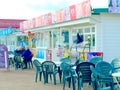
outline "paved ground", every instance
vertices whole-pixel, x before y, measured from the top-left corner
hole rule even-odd
[[[21,69],[14,71],[16,70],[12,69],[9,71],[5,69],[0,69],[0,90],[62,90],[62,84],[59,83],[59,78],[57,81],[57,85],[53,85],[52,81],[51,83],[50,81],[49,83],[44,85],[43,80],[42,81],[38,81],[37,83],[34,82],[35,78],[35,69],[27,69],[22,71]],[[84,88],[84,90],[92,90],[91,86],[89,86],[85,85]],[[71,88],[69,88],[66,86],[65,90],[72,90],[72,86]]]

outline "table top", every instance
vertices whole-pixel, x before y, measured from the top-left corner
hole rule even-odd
[[[116,72],[111,74],[113,75],[111,76],[120,77],[120,72]]]

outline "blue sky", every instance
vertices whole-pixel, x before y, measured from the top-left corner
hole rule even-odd
[[[61,9],[65,7],[69,7],[71,5],[78,3],[82,1],[85,1],[83,0],[0,0],[1,1],[0,4],[0,19],[29,19],[45,14],[49,12],[55,13],[54,12],[57,10]],[[92,7],[94,8],[107,7],[108,5],[108,0],[90,0],[91,2]]]

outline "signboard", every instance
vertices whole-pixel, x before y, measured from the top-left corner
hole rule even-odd
[[[10,25],[9,27],[4,29],[0,30],[0,36],[4,36],[12,34],[12,27]]]
[[[6,46],[2,44],[0,44],[0,68],[8,68],[8,50]]]
[[[109,12],[112,13],[120,13],[120,0],[109,0],[109,6],[108,4],[109,8]]]

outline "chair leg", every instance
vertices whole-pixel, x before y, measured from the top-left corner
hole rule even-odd
[[[37,72],[36,75],[35,82],[37,82],[38,74]]]
[[[30,62],[33,69],[33,64],[31,60]]]
[[[54,81],[54,85],[56,85],[56,75],[55,74],[53,75]]]
[[[71,78],[68,78],[68,86],[70,89],[71,85]]]
[[[63,90],[65,90],[65,86],[66,80],[63,80]]]
[[[42,72],[40,72],[39,77],[40,82],[42,77]]]

